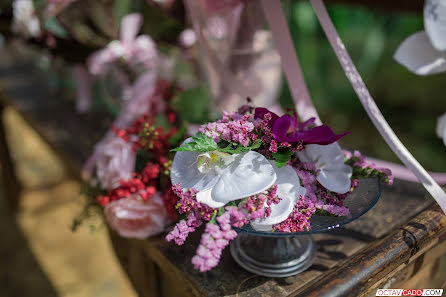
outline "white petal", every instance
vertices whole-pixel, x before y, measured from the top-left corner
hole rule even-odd
[[[305,195],[306,191],[303,187],[300,186],[300,181],[295,170],[290,166],[285,166],[281,168],[277,168],[274,161],[270,161],[275,169],[277,177],[276,183],[278,187],[277,195],[283,199],[277,204],[271,204],[271,212],[270,216],[264,219],[255,221],[251,223],[252,227],[256,230],[261,231],[272,231],[272,225],[280,223],[287,219],[292,212],[295,204],[299,198],[299,195]]]
[[[300,195],[305,195],[306,191],[300,184],[300,180],[295,170],[291,166],[287,165],[281,168],[277,168],[274,161],[270,161],[275,170],[277,176],[276,183],[278,187],[277,192],[278,197],[284,197],[291,196],[295,198],[296,202],[299,196]]]
[[[312,144],[306,146],[305,150],[297,153],[300,160],[304,162],[313,162],[320,171],[320,173],[317,177],[317,180],[326,188],[331,191],[342,194],[348,192],[351,186],[351,182],[352,168],[349,166],[344,164],[344,155],[338,143],[338,142],[327,145],[322,145]]]
[[[420,31],[410,36],[405,40],[402,43],[398,48],[394,55],[394,59],[399,63],[407,68],[412,72],[419,75],[428,75],[446,71],[446,62],[445,55],[435,49],[432,45],[425,31]]]
[[[198,202],[203,203],[207,205],[212,208],[219,208],[225,205],[225,203],[221,202],[214,201],[212,197],[212,187],[201,191],[197,193],[196,197]]]
[[[433,46],[439,51],[446,51],[446,0],[426,0],[424,8],[424,26],[428,36]]]
[[[327,189],[331,191],[336,193],[343,194],[349,191],[351,187],[351,182],[352,168],[347,165],[343,165],[337,168],[321,170],[320,174],[317,176],[317,180]]]
[[[446,126],[445,129],[443,131],[443,142],[446,147]]]
[[[199,171],[197,167],[197,158],[200,153],[196,152],[176,152],[172,165],[171,172],[171,180],[173,184],[181,183],[181,188],[185,189],[190,188],[194,188],[199,191],[201,191],[212,187],[218,180],[218,176],[215,172],[211,172],[204,174]],[[192,141],[192,138],[188,138],[184,143]]]
[[[438,119],[436,129],[436,133],[438,137],[443,139],[444,144],[446,145],[446,113],[439,117]]]
[[[264,191],[272,186],[276,180],[276,175],[273,167],[265,157],[257,152],[250,151],[246,153],[232,155],[235,159],[230,165],[221,172],[220,178],[213,188],[212,193],[212,197],[214,201],[225,203],[250,196]]]
[[[297,154],[298,158],[303,162],[310,162],[315,163],[316,167],[321,170],[327,167],[336,167],[340,164],[344,164],[344,156],[343,152],[341,148],[337,142],[327,145],[323,145],[313,144],[307,145],[303,151],[298,151]]]
[[[296,201],[293,196],[287,196],[285,197],[280,197],[283,199],[277,204],[271,204],[271,212],[270,216],[264,219],[260,220],[256,220],[251,222],[251,226],[256,230],[261,231],[272,231],[272,225],[277,224],[286,220],[293,210]]]

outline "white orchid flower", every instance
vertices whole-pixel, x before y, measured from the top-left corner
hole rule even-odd
[[[401,64],[406,67],[412,72],[419,75],[428,75],[446,71],[446,0],[426,0],[424,8],[424,24],[425,30],[416,33],[408,37],[399,47],[395,53],[394,58]]]
[[[298,159],[303,162],[311,162],[315,164],[316,168],[321,170],[316,179],[327,189],[335,193],[343,194],[349,191],[351,187],[352,168],[344,163],[344,155],[342,150],[338,143],[336,142],[328,145],[321,145],[313,144],[307,145],[303,151],[297,152]]]
[[[299,198],[299,195],[305,195],[306,189],[301,186],[299,178],[295,170],[291,166],[287,165],[281,168],[276,168],[275,162],[271,161],[271,163],[275,170],[277,177],[276,183],[277,187],[277,196],[281,199],[279,203],[271,205],[271,213],[267,218],[254,220],[256,221],[251,222],[251,226],[258,231],[271,231],[273,225],[278,224],[286,220],[293,211],[295,205]]]
[[[438,120],[436,130],[436,132],[438,137],[443,139],[443,143],[444,143],[446,147],[446,113],[439,117]]]
[[[276,182],[276,174],[274,168],[264,156],[256,152],[252,151],[232,155],[215,151],[203,153],[195,152],[185,152],[181,151],[176,153],[173,162],[171,170],[171,178],[172,184],[176,184],[180,183],[183,189],[193,188],[197,190],[197,201],[205,204],[213,208],[218,208],[223,206],[229,202],[260,193],[271,187]],[[189,138],[184,143],[190,142],[193,139]]]

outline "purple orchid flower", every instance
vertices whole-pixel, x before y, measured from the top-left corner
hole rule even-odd
[[[254,113],[254,119],[258,119],[263,120],[265,115],[269,113],[271,115],[271,119],[268,124],[272,128],[277,119],[279,119],[279,116],[266,108],[255,108]]]
[[[263,119],[267,113],[271,113],[271,120],[269,120],[268,124],[271,128],[275,141],[282,142],[295,143],[301,141],[305,144],[314,144],[327,145],[335,142],[351,132],[347,132],[338,135],[334,133],[330,127],[326,125],[317,126],[307,130],[307,127],[315,122],[315,118],[311,118],[305,122],[299,123],[297,115],[294,111],[294,118],[290,115],[285,115],[281,117],[265,108],[256,108],[254,117],[257,119]]]

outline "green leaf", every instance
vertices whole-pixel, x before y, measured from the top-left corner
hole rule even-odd
[[[164,114],[157,114],[156,113],[155,118],[153,125],[157,127],[161,127],[165,130],[167,130],[169,129],[171,125],[168,120],[167,116]]]
[[[217,223],[216,219],[218,210],[214,210],[214,213],[212,217],[209,222],[209,223],[216,224],[217,224]]]
[[[210,93],[206,86],[198,86],[198,87],[181,92],[176,98],[173,103],[173,105],[180,113],[181,118],[187,122],[196,123],[201,123],[209,121],[209,102],[211,102]]]
[[[185,136],[187,132],[187,128],[185,124],[182,124],[178,129],[176,133],[169,138],[168,141],[171,147],[174,147],[180,145],[184,139],[184,135]]]
[[[62,38],[67,38],[68,36],[68,34],[64,27],[60,24],[56,17],[51,17],[46,20],[44,24],[44,28],[48,31],[52,33],[56,36]]]
[[[192,137],[193,141],[192,141],[172,150],[170,151],[180,151],[199,152],[203,152],[214,151],[219,149],[218,144],[211,138],[201,133],[197,133],[196,136]]]
[[[288,150],[284,152],[271,153],[276,163],[277,168],[281,168],[287,164],[290,160],[294,153],[295,152],[291,151]]]
[[[93,96],[92,110],[105,110],[111,114],[116,117],[119,113],[119,107],[110,103],[110,101],[105,99],[105,94],[103,93],[103,89],[100,84],[100,83],[97,82],[93,84],[92,89],[92,98]]]
[[[238,154],[240,153],[258,149],[261,145],[262,143],[260,139],[258,139],[250,145],[246,147],[238,143],[232,143],[227,146],[224,148],[219,148],[218,151],[219,151],[232,154]]]

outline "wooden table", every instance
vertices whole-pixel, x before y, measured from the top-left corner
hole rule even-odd
[[[328,233],[313,235],[317,246],[317,257],[315,263],[306,271],[296,276],[280,279],[255,276],[239,267],[230,256],[227,248],[223,254],[221,264],[212,271],[201,274],[194,270],[190,262],[199,241],[198,231],[181,248],[164,240],[165,234],[146,240],[135,240],[123,239],[110,231],[110,237],[118,257],[140,296],[207,296],[269,296],[374,296],[377,288],[421,288],[438,272],[440,257],[446,253],[446,217],[420,185],[400,181],[396,181],[394,187],[385,187],[379,203],[364,216],[347,226]],[[83,162],[88,156],[94,143],[100,139],[111,121],[98,114],[80,115],[75,112],[73,100],[49,91],[45,77],[36,69],[31,61],[33,54],[20,47],[2,49],[0,56],[0,85],[2,93],[0,101],[3,106],[10,106],[20,113],[23,117],[62,158],[74,175],[78,176]],[[10,184],[11,195],[16,193],[18,187],[4,134],[0,134],[1,138],[0,147],[3,180]]]

